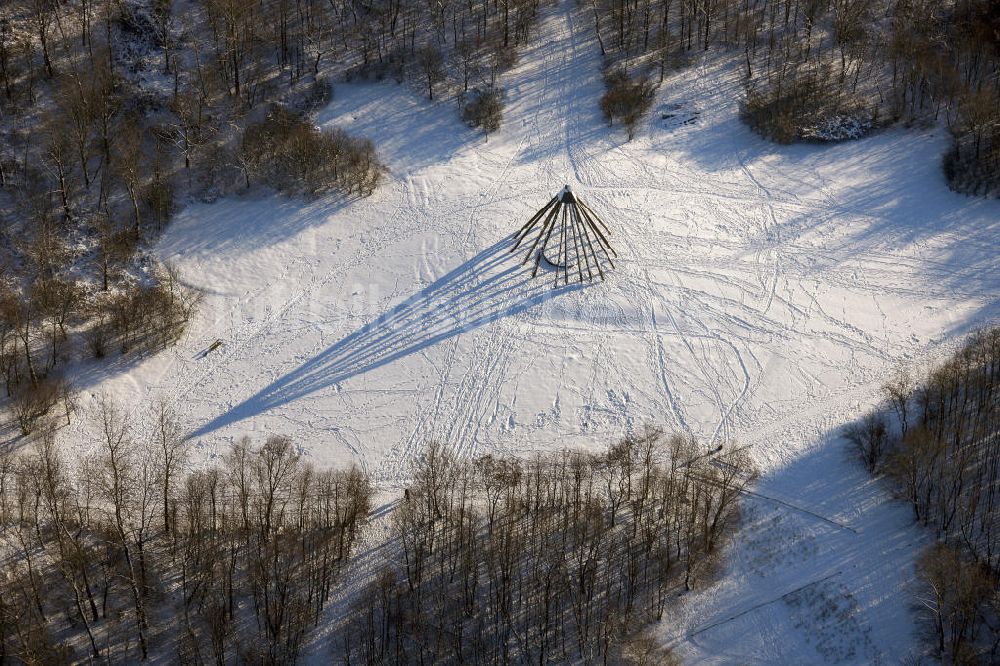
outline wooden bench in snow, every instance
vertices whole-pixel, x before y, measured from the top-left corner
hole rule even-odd
[[[207,355],[221,347],[224,343],[221,339],[217,339],[208,346],[201,354],[201,358],[207,357]]]

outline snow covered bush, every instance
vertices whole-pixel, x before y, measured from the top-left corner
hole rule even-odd
[[[177,284],[158,281],[150,284],[138,283],[113,295],[105,301],[106,325],[104,334],[118,341],[122,354],[132,351],[151,352],[164,348],[178,339],[183,331],[198,300],[197,295],[182,288]]]
[[[837,142],[858,139],[868,133],[872,127],[872,120],[855,114],[835,114],[821,118],[816,122],[801,129],[801,135],[803,139],[825,142]]]
[[[844,436],[851,444],[856,454],[863,462],[869,473],[874,473],[879,469],[889,444],[889,432],[887,423],[880,412],[871,412],[865,416],[863,420],[849,426],[845,429]]]
[[[326,106],[331,100],[333,96],[333,85],[329,80],[323,77],[318,77],[301,92],[297,95],[289,102],[289,106],[299,112],[305,114],[314,113]]]
[[[31,435],[44,423],[42,419],[48,415],[58,404],[62,400],[69,400],[69,387],[63,378],[44,377],[39,379],[32,384],[22,387],[13,397],[11,407],[23,436]]]
[[[166,25],[169,15],[169,4],[160,0],[133,0],[129,2],[120,2],[115,4],[114,20],[109,28],[116,30],[114,55],[115,59],[134,72],[148,68],[159,55],[167,39],[167,30]]]

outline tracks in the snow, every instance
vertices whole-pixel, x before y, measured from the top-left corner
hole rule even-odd
[[[687,633],[682,638],[690,639],[700,634],[720,626],[734,621],[750,613],[770,605],[784,600],[796,593],[809,588],[820,584],[844,573],[839,570],[821,577],[799,586],[780,595],[770,599],[755,604],[736,613],[721,619],[702,626],[693,631]]]
[[[431,405],[416,415],[414,428],[403,438],[383,460],[374,475],[377,481],[391,485],[403,478],[418,448],[444,435],[442,439],[457,455],[468,454],[476,432],[468,427],[469,420],[482,410],[475,408],[475,403],[482,405],[489,391],[480,379],[486,374],[483,369],[498,366],[488,350],[480,368],[470,367],[459,383],[453,401],[455,408],[448,411],[445,393],[452,388],[452,374],[458,349],[464,336],[456,335],[448,344],[448,350]],[[467,230],[463,243],[463,255],[468,256],[475,254],[474,240],[478,213],[494,203],[498,192],[509,175],[511,166],[523,150],[527,137],[524,137],[506,161],[498,177],[480,193],[478,202],[471,210],[465,223]],[[487,333],[494,338],[502,335],[504,339],[495,344],[488,345],[486,349],[510,351],[504,343],[509,336],[508,323],[501,321],[493,323],[493,330]],[[466,427],[455,430],[455,419],[465,419]],[[441,420],[449,425],[442,433]]]

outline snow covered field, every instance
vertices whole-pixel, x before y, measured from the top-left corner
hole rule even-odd
[[[288,434],[316,464],[360,464],[390,493],[406,483],[407,461],[432,438],[462,455],[598,447],[647,424],[693,433],[711,445],[731,440],[748,447],[764,472],[718,582],[686,596],[658,632],[689,661],[703,663],[896,662],[914,642],[905,587],[921,533],[910,526],[909,515],[847,457],[836,431],[874,401],[879,386],[900,361],[925,358],[1000,314],[1000,204],[949,193],[939,169],[946,138],[941,130],[894,130],[838,146],[774,146],[752,135],[737,118],[738,84],[727,70],[707,61],[665,80],[654,111],[632,143],[599,117],[600,55],[585,17],[566,2],[545,12],[536,44],[506,78],[505,126],[487,141],[461,124],[451,100],[433,104],[392,84],[340,85],[318,121],[373,138],[392,174],[375,196],[358,201],[251,198],[188,206],[170,228],[158,248],[207,299],[179,346],[116,374],[82,372],[83,410],[100,390],[120,395],[141,422],[153,397],[170,398],[195,434],[198,460],[208,460],[241,435]],[[620,260],[606,283],[552,290],[553,273],[535,281],[509,250],[511,234],[566,183],[611,225]],[[82,418],[63,437],[83,452],[87,422]],[[204,355],[216,338],[225,345]]]

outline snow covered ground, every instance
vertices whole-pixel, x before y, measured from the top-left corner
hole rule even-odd
[[[195,434],[198,460],[208,461],[241,435],[287,434],[316,464],[360,464],[390,493],[406,483],[407,461],[432,438],[464,455],[603,446],[647,424],[696,434],[708,444],[731,440],[747,446],[764,471],[719,581],[684,597],[658,633],[692,663],[896,662],[913,643],[906,587],[915,548],[923,537],[898,506],[847,457],[836,431],[874,401],[878,386],[898,363],[927,356],[1000,313],[1000,204],[949,193],[939,169],[946,138],[941,130],[895,130],[841,145],[778,147],[756,138],[737,118],[738,83],[728,70],[709,61],[668,78],[648,121],[632,143],[599,117],[600,55],[584,15],[565,2],[546,11],[536,43],[507,78],[504,128],[487,141],[461,124],[451,100],[433,104],[392,84],[340,85],[318,122],[372,137],[391,169],[389,180],[373,197],[359,201],[247,198],[187,207],[157,248],[207,297],[203,308],[178,347],[110,376],[94,370],[82,372],[83,410],[100,390],[121,395],[141,422],[153,397],[170,398]],[[620,265],[605,284],[552,289],[553,274],[534,280],[509,251],[511,234],[566,183],[611,225]],[[86,419],[64,434],[83,454]],[[204,355],[216,338],[225,345]]]

